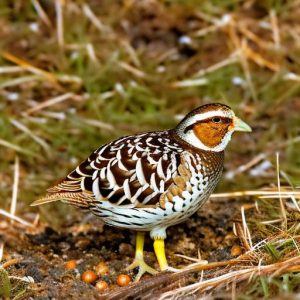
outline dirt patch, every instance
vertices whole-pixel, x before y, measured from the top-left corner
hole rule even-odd
[[[96,299],[101,295],[92,285],[82,282],[81,275],[85,270],[93,270],[99,262],[106,262],[110,272],[100,278],[109,284],[109,293],[103,296],[108,298],[120,293],[121,288],[116,285],[116,279],[118,275],[128,273],[124,270],[132,261],[134,254],[134,241],[135,233],[127,230],[122,230],[105,225],[95,217],[91,217],[88,223],[80,223],[76,222],[67,228],[61,228],[59,232],[49,227],[41,229],[37,228],[39,232],[34,233],[8,226],[2,226],[0,233],[5,243],[6,260],[10,258],[19,258],[18,262],[7,269],[10,275],[21,277],[31,276],[35,282],[27,286],[23,299],[34,295],[34,299],[80,299],[84,297],[90,299]],[[230,259],[230,250],[233,244],[238,243],[232,233],[232,223],[234,219],[234,213],[238,213],[237,205],[227,201],[222,202],[218,201],[218,203],[208,202],[203,209],[193,216],[186,222],[173,227],[169,228],[166,243],[167,254],[170,265],[176,268],[182,268],[191,262],[174,255],[179,254],[196,258],[200,248],[202,258],[211,261],[220,261]],[[158,269],[158,265],[153,252],[152,241],[147,236],[145,246],[145,260],[151,265]],[[67,260],[77,259],[77,268],[73,270],[68,270],[64,267]],[[150,282],[160,276],[166,276],[163,274],[156,276],[145,275],[139,283],[135,284],[143,286],[145,281]],[[197,280],[197,276],[187,279],[191,281]],[[129,275],[134,278],[135,272],[130,271]],[[20,285],[18,289],[24,289],[24,285]],[[147,291],[142,289],[140,295]],[[166,272],[167,276],[172,274]]]

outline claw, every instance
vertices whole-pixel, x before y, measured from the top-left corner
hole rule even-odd
[[[149,273],[153,275],[159,273],[155,269],[146,264],[143,258],[136,258],[133,263],[129,265],[126,269],[126,271],[132,270],[133,269],[137,267],[139,268],[138,274],[136,276],[134,280],[136,282],[138,282],[145,272]]]

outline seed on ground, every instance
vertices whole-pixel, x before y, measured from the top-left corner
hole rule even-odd
[[[75,269],[77,266],[77,261],[75,260],[71,260],[67,261],[65,265],[66,269]]]
[[[241,255],[242,251],[241,247],[238,245],[233,245],[231,249],[231,256],[237,256]]]
[[[122,287],[128,285],[131,281],[131,279],[129,275],[122,274],[118,276],[117,279],[117,284]]]
[[[97,282],[95,286],[97,290],[101,292],[107,289],[108,289],[109,286],[108,285],[105,281],[101,280]]]
[[[95,282],[98,277],[97,276],[95,273],[95,272],[88,270],[89,271],[85,271],[82,275],[82,280],[87,283],[91,283]]]
[[[101,262],[95,267],[95,271],[98,276],[101,276],[109,272],[109,269],[105,262]]]

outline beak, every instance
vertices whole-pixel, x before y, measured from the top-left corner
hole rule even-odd
[[[240,119],[236,117],[234,119],[234,130],[237,131],[247,132],[251,132],[252,130],[250,126]]]

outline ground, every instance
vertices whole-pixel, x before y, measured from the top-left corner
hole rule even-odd
[[[0,181],[0,296],[13,299],[76,299],[175,298],[197,297],[207,295],[217,298],[293,297],[299,290],[299,236],[299,214],[300,158],[299,154],[300,117],[299,1],[242,1],[230,0],[190,1],[126,0],[122,1],[4,0],[0,4]],[[221,102],[231,106],[238,116],[250,124],[254,131],[250,134],[235,134],[226,152],[224,175],[213,196],[198,213],[184,223],[168,229],[167,254],[171,266],[181,268],[195,262],[175,255],[179,254],[196,259],[200,250],[202,258],[210,261],[206,267],[195,266],[182,273],[163,273],[157,276],[144,276],[140,282],[120,288],[116,284],[116,278],[134,258],[134,232],[109,227],[93,216],[61,204],[51,204],[36,209],[29,204],[45,193],[46,189],[61,179],[94,150],[114,138],[139,132],[171,128],[191,109],[209,102]],[[102,277],[109,285],[109,290],[101,293],[80,279],[82,272],[104,261],[111,271]],[[150,238],[146,242],[146,258],[150,265],[157,267]],[[78,265],[75,270],[66,270],[65,263],[76,258]],[[133,279],[135,272],[128,272]]]
[[[80,275],[86,270],[93,270],[99,262],[105,262],[109,268],[109,273],[101,278],[111,285],[111,289],[107,295],[107,299],[114,299],[115,293],[119,293],[119,288],[116,284],[117,275],[127,273],[134,279],[135,272],[126,272],[125,268],[132,262],[134,255],[134,233],[127,230],[121,230],[105,225],[99,219],[89,215],[88,219],[83,221],[73,220],[58,231],[50,227],[46,227],[42,229],[34,229],[20,230],[12,229],[8,226],[1,229],[0,233],[4,237],[5,247],[10,256],[21,259],[7,270],[18,277],[31,276],[36,284],[34,289],[26,289],[24,284],[19,284],[15,289],[24,292],[27,298],[31,296],[35,299],[47,299],[51,298],[62,299],[78,299],[83,296],[90,299],[99,297],[99,292],[81,280]],[[189,261],[176,256],[178,254],[197,258],[199,249],[201,249],[201,257],[211,262],[222,261],[232,258],[229,252],[233,245],[239,245],[238,238],[232,234],[233,211],[237,212],[237,205],[233,205],[226,202],[218,201],[218,203],[207,204],[205,211],[200,211],[185,223],[173,227],[168,230],[168,237],[166,241],[168,259],[171,266],[181,268],[190,263]],[[145,256],[148,263],[158,269],[158,265],[153,252],[152,241],[148,237],[145,247]],[[66,270],[65,262],[72,259],[78,260],[78,266],[76,270]],[[196,276],[191,276],[188,281],[194,281]],[[142,281],[147,278],[151,280],[151,276],[145,275]]]

